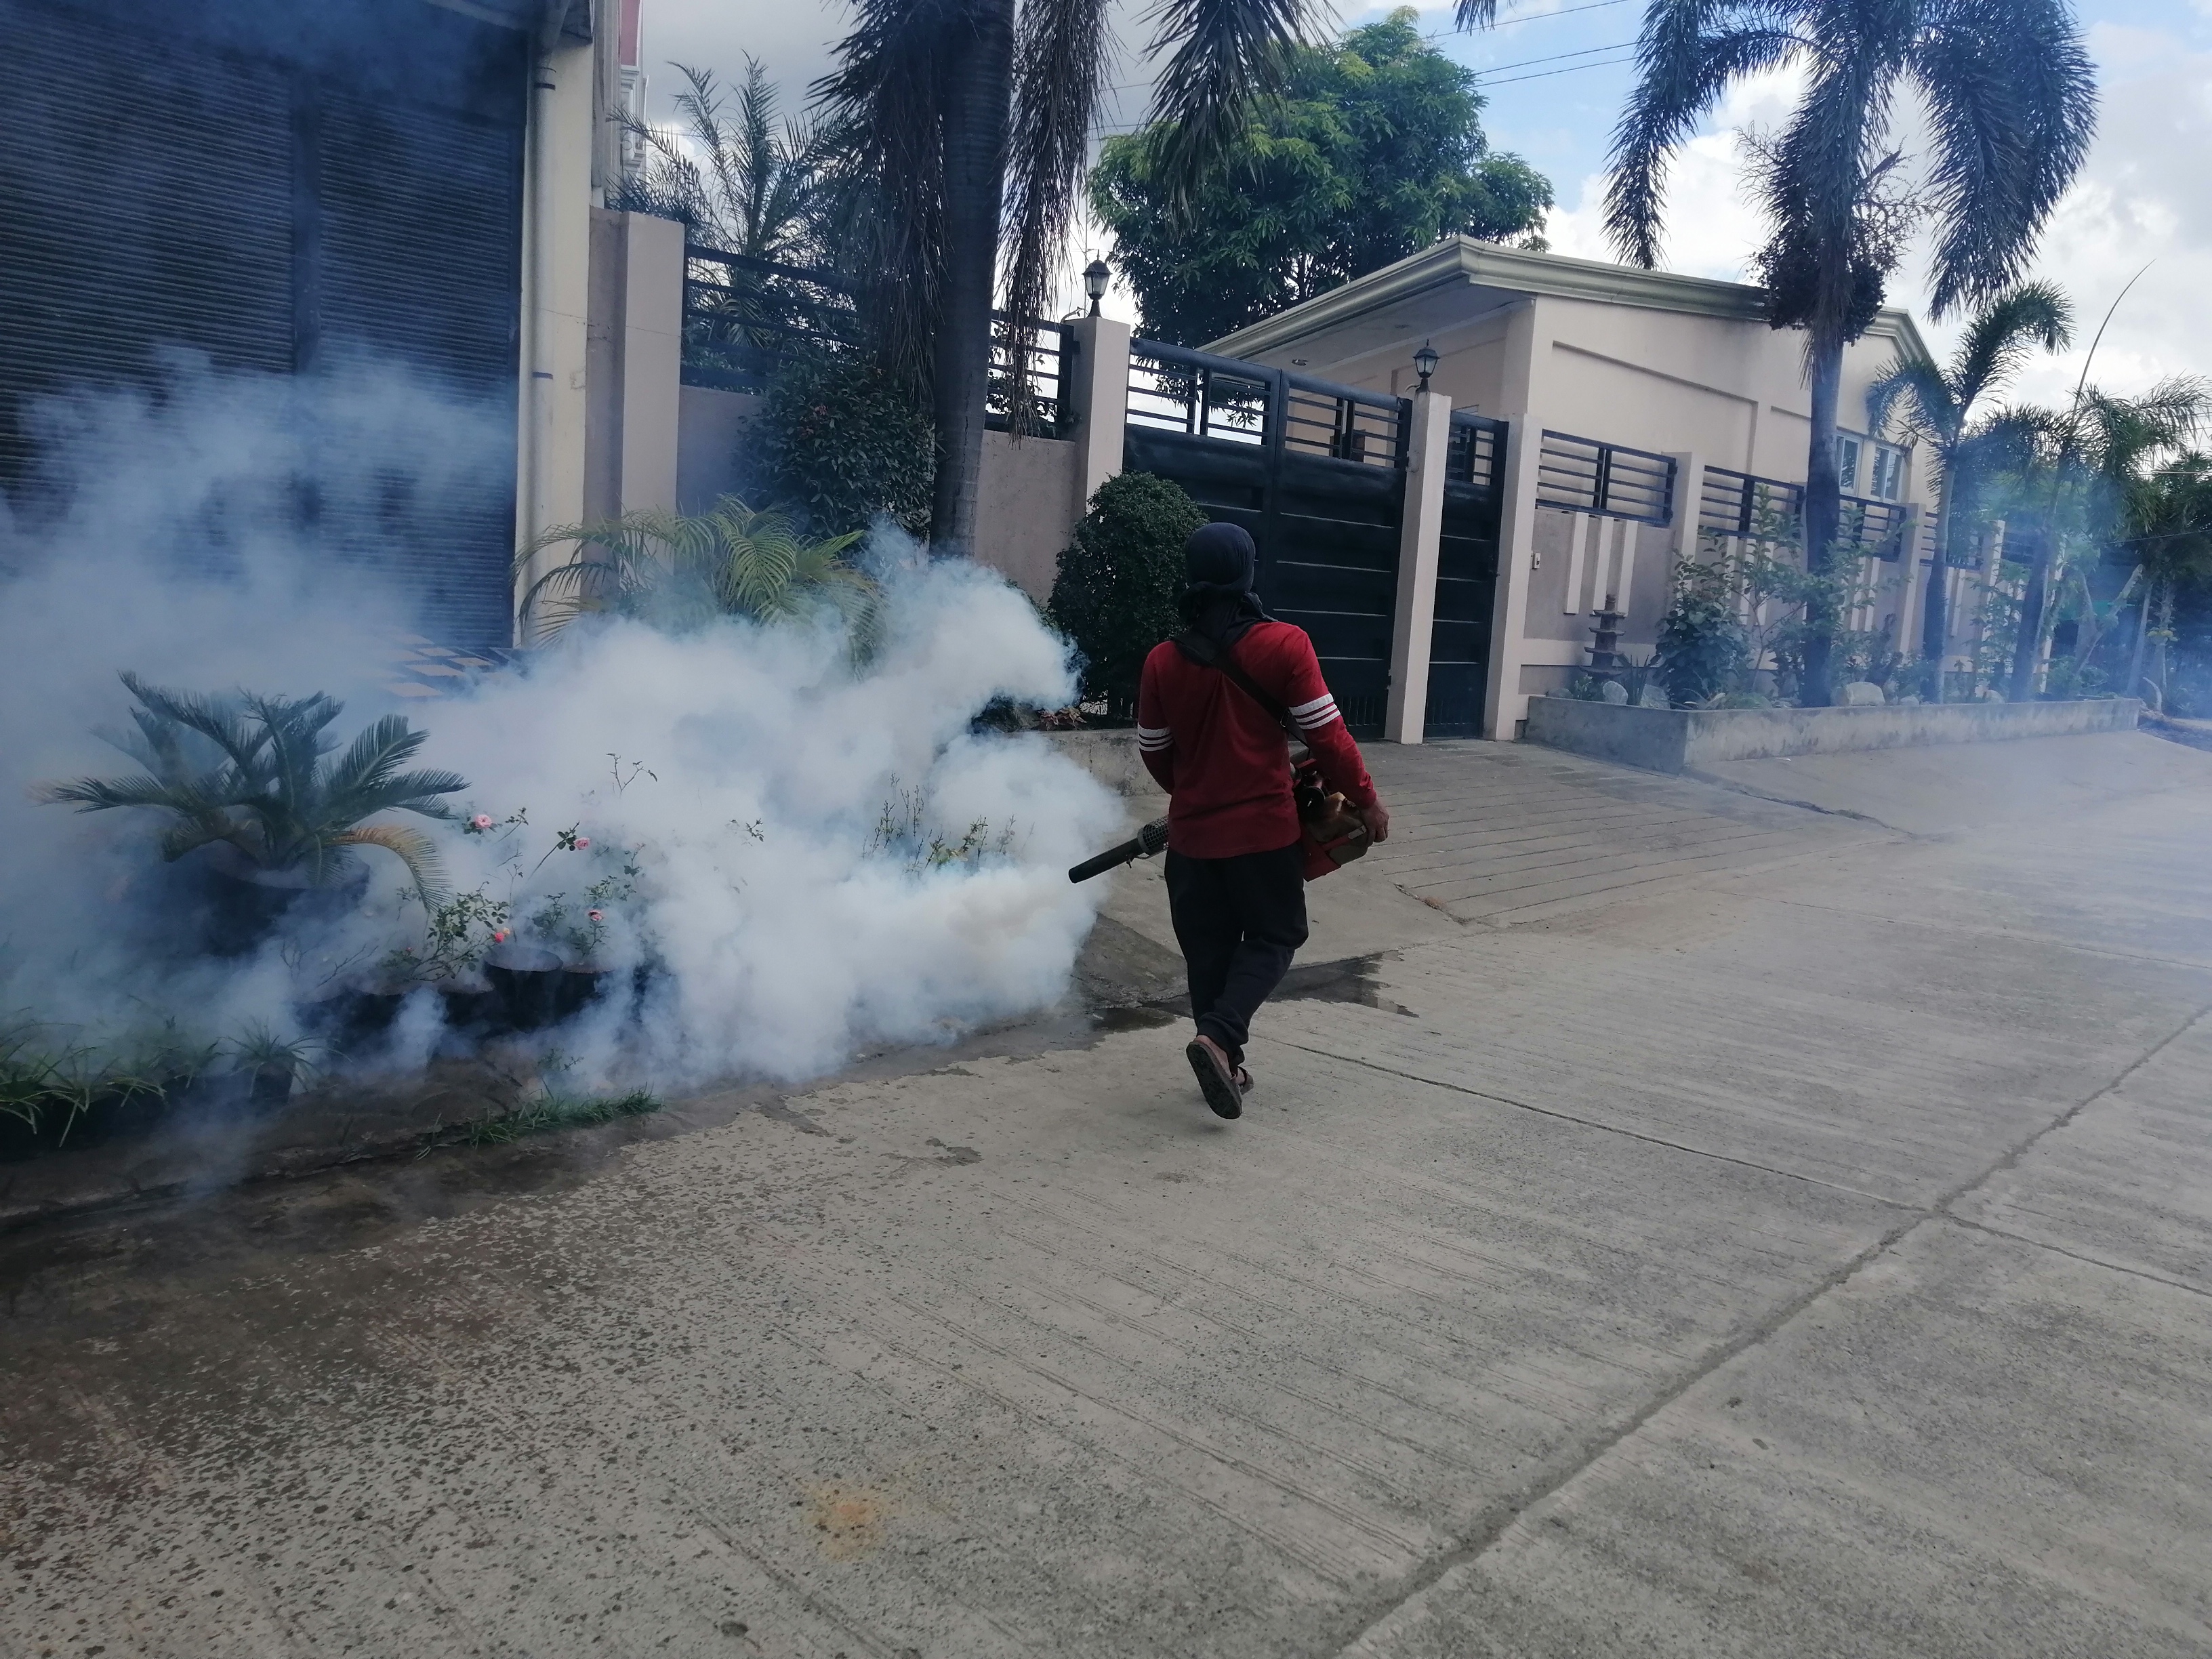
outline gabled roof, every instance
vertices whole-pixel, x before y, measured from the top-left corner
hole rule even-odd
[[[1285,346],[1410,299],[1458,286],[1560,297],[1741,320],[1765,321],[1764,290],[1751,285],[1503,246],[1456,235],[1208,344],[1204,349],[1224,356],[1249,357]],[[1885,307],[1869,332],[1891,337],[1905,349],[1926,353],[1915,322],[1905,310]]]

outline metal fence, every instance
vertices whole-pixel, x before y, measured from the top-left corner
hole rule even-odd
[[[683,380],[687,383],[744,392],[758,391],[776,359],[797,349],[842,349],[859,342],[862,330],[851,287],[826,273],[694,245],[686,247],[683,307]]]
[[[1728,469],[1708,466],[1701,484],[1699,527],[1702,533],[1762,541],[1795,541],[1801,533],[1805,489],[1802,484],[1750,475]],[[1887,500],[1843,495],[1836,550],[1838,554],[1892,562],[1903,557],[1915,514],[1907,504]],[[1917,556],[1933,556],[1930,533],[1925,526],[1917,539]]]
[[[1252,372],[1254,368],[1153,342],[1137,340],[1131,344],[1126,419],[1128,425],[1256,447],[1263,442],[1272,380]]]
[[[1498,487],[1505,423],[1470,413],[1454,412],[1447,443],[1445,467],[1446,481],[1492,490]]]
[[[1286,454],[1326,458],[1381,468],[1404,466],[1407,426],[1406,400],[1239,360],[1219,357],[1164,343],[1139,339],[1132,341],[1126,419],[1130,426],[1255,447],[1276,441]]]
[[[1676,463],[1667,456],[1546,429],[1542,434],[1536,500],[1540,507],[1663,526],[1671,522]]]
[[[1018,424],[1022,431],[1048,436],[1061,435],[1067,429],[1070,412],[1068,375],[1072,372],[1075,343],[1072,331],[1060,323],[1034,321],[1019,331],[1006,313],[994,310],[990,366],[987,391],[987,427],[1001,432],[1015,428],[1012,373],[1018,350],[1025,355],[1030,385],[1024,418]]]

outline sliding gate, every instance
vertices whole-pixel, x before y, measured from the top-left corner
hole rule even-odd
[[[1139,339],[1133,343],[1124,465],[1173,479],[1214,520],[1241,523],[1253,534],[1258,550],[1257,586],[1270,612],[1307,630],[1346,724],[1357,737],[1379,736],[1387,696],[1410,405],[1405,399],[1341,386],[1257,364]]]

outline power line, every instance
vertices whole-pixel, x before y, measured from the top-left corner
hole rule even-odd
[[[1511,61],[1473,71],[1480,78],[1504,70],[1527,67],[1536,64],[1559,62],[1570,58],[1592,56],[1600,53],[1632,49],[1638,44],[1633,40],[1613,43],[1604,46],[1536,58]]]
[[[1501,18],[1480,32],[1490,33],[1500,28],[1631,3],[1632,0],[1586,0],[1586,3],[1553,10]],[[1431,43],[1448,39],[1466,37],[1466,32],[1454,29],[1435,31],[1420,37],[1425,43]],[[1117,83],[1103,88],[1102,91],[1115,92],[1152,86],[1152,81]],[[1498,65],[1492,68],[1510,67],[1514,65]],[[1592,48],[1595,51],[1607,48]]]
[[[1486,82],[1485,85],[1492,87],[1576,72],[1584,70],[1620,66],[1633,63],[1635,59],[1633,53],[1626,56],[1590,63],[1569,65],[1564,68],[1544,70],[1528,75],[1508,76],[1503,80]]]

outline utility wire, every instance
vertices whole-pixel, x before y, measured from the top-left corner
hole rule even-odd
[[[1493,87],[1587,70],[1617,66],[1635,62],[1633,52],[1626,56],[1591,62],[1569,64],[1561,68],[1538,70],[1532,74],[1510,76],[1500,80],[1486,80],[1491,71],[1478,71],[1478,78],[1482,85]],[[1093,131],[1101,136],[1135,131],[1147,125],[1144,120],[1109,125],[1099,124]],[[1555,62],[1557,58],[1522,60],[1499,68],[1516,68],[1526,64]],[[1591,52],[1615,51],[1632,46],[1637,43],[1625,42],[1614,46],[1588,49]],[[1557,56],[1570,57],[1581,55],[1571,53]]]

